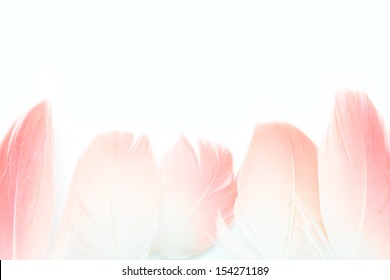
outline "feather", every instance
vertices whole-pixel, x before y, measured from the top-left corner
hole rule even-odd
[[[233,172],[232,157],[230,152],[222,146],[199,141],[199,155],[197,156],[188,140],[183,137],[176,144],[163,160],[161,164],[162,190],[160,229],[158,244],[161,254],[169,258],[181,259],[190,257],[202,252],[213,244],[213,239],[216,233],[216,222],[219,211],[229,225],[233,217],[233,207],[236,196],[236,186]]]
[[[389,177],[390,163],[387,134],[381,119],[373,105],[365,94],[349,91],[340,91],[336,96],[336,103],[332,121],[328,130],[327,136],[319,152],[319,173],[321,209],[325,226],[334,252],[336,257],[349,259],[358,258],[390,258],[390,190]]]
[[[326,256],[326,238],[320,214],[317,171],[317,153],[315,145],[298,129],[283,122],[257,125],[247,154],[239,173],[237,181],[238,196],[235,205],[235,218],[239,228],[247,239],[256,249],[262,258],[269,259],[303,259],[322,258]]]
[[[42,102],[34,107],[22,118],[17,121],[8,132],[0,145],[0,259],[41,259],[46,258],[52,226],[53,208],[54,204],[53,193],[52,148],[52,132],[50,108],[48,102]]]
[[[98,135],[90,145],[86,152],[82,155],[75,170],[71,188],[64,214],[55,243],[53,245],[50,256],[54,258],[99,259],[137,259],[146,257],[151,249],[158,230],[158,206],[160,191],[158,177],[157,166],[148,141],[145,136],[135,142],[131,133],[114,132]]]

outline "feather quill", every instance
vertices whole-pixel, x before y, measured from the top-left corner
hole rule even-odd
[[[52,227],[53,205],[54,207],[53,192],[52,147],[53,132],[51,122],[50,105],[46,102],[42,102],[34,107],[22,118],[17,121],[8,132],[0,145],[0,259],[42,259],[46,257]]]
[[[288,124],[283,123],[257,124],[247,155],[238,175],[237,184],[238,195],[235,205],[235,218],[239,228],[249,241],[256,249],[262,258],[269,259],[305,259],[322,258],[326,256],[326,238],[320,214],[317,171],[317,151],[315,146],[306,135],[296,128]]]
[[[138,141],[134,141],[133,134],[115,131],[111,133],[98,135],[90,145],[86,152],[81,156],[74,174],[73,181],[58,235],[51,251],[51,258],[102,259],[137,259],[146,257],[150,251],[158,229],[158,206],[160,191],[158,177],[157,166],[148,141],[145,137],[141,137]]]
[[[319,174],[321,210],[331,245],[336,257],[345,259],[364,258],[390,258],[390,188],[389,179],[390,161],[388,145],[388,137],[380,116],[367,96],[362,93],[345,90],[339,92],[336,96],[336,103],[332,121],[328,130],[327,136],[319,152]]]
[[[187,258],[202,252],[213,244],[216,233],[216,224],[218,212],[229,225],[233,217],[233,207],[236,196],[236,185],[233,173],[232,158],[231,153],[225,148],[221,146],[199,141],[199,151],[198,156],[187,139],[182,137],[165,157],[161,163],[162,189],[160,228],[160,233],[158,244],[161,253],[166,257],[178,259]]]

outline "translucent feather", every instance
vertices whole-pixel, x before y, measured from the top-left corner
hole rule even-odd
[[[132,134],[115,131],[111,133],[98,135],[80,159],[76,168],[69,196],[61,226],[57,237],[51,251],[52,258],[101,259],[137,259],[146,257],[150,251],[158,228],[158,204],[160,193],[160,188],[158,182],[157,166],[148,141],[144,136],[137,141],[134,141]]]

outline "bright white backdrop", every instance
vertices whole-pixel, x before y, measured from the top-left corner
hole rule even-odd
[[[334,94],[340,88],[351,88],[366,91],[389,125],[390,61],[390,12],[386,4],[380,5],[372,1],[327,1],[317,5],[310,1],[274,1],[270,4],[260,1],[65,1],[61,4],[53,1],[0,1],[0,133],[2,137],[16,118],[42,99],[50,99],[53,107],[53,117],[56,133],[56,176],[59,204],[63,204],[73,171],[79,155],[96,133],[118,128],[149,136],[157,156],[161,157],[180,134],[217,141],[225,145],[233,152],[236,171],[240,166],[256,123],[270,121],[287,121],[299,127],[319,146],[324,135],[330,115]]]

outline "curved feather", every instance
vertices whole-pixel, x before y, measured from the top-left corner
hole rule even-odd
[[[233,213],[233,207],[236,196],[236,184],[234,178],[231,152],[221,146],[199,141],[199,156],[197,156],[191,145],[186,138],[182,137],[165,157],[161,163],[162,183],[162,194],[159,244],[160,252],[168,258],[186,258],[202,252],[214,243],[212,241],[215,236],[217,216],[219,211],[228,224],[232,221]]]
[[[148,141],[145,136],[135,142],[131,133],[114,132],[98,135],[80,159],[76,168],[68,200],[59,233],[51,253],[53,258],[102,259],[136,259],[146,257],[150,250],[158,228],[158,204],[160,192],[158,180],[157,166]]]
[[[53,205],[54,207],[53,192],[52,147],[53,134],[51,122],[50,105],[46,102],[42,102],[30,110],[27,115],[17,121],[8,132],[0,146],[0,259],[42,259],[46,257],[52,227]]]
[[[336,103],[332,121],[328,130],[327,136],[319,152],[319,171],[321,208],[324,221],[334,252],[338,258],[390,258],[390,188],[389,179],[390,161],[387,135],[380,116],[366,94],[349,91],[340,91],[336,97]]]
[[[268,259],[308,259],[325,257],[326,253],[325,246],[326,238],[321,219],[318,192],[317,163],[317,153],[315,145],[300,130],[286,123],[271,123],[257,125],[245,159],[240,171],[237,182],[238,195],[235,206],[235,218],[240,229],[254,246],[262,257]]]

